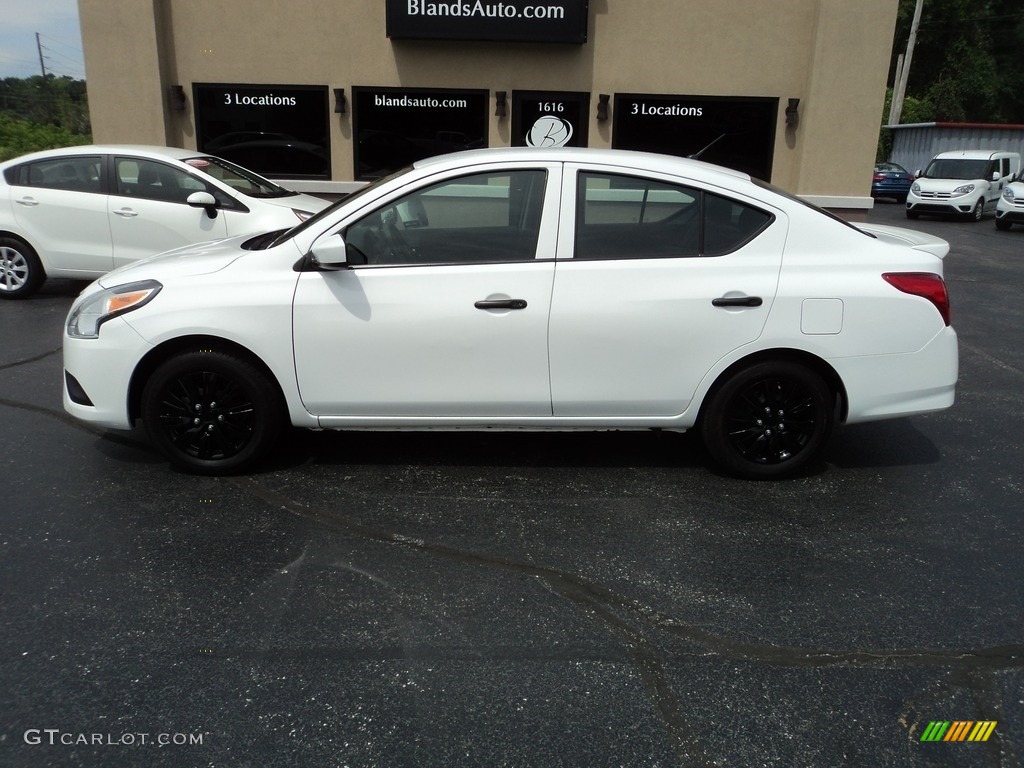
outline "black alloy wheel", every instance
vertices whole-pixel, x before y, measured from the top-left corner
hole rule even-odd
[[[817,456],[831,432],[834,415],[834,397],[829,387],[819,375],[800,364],[784,361],[756,363],[734,374],[710,397],[701,424],[703,440],[711,456],[730,473],[749,479],[772,479],[795,473]]]
[[[174,464],[193,473],[214,475],[241,471],[253,465],[272,448],[281,430],[284,412],[277,389],[264,373],[251,363],[233,355],[215,350],[197,350],[178,355],[163,363],[151,376],[144,389],[142,399],[142,417],[151,440]]]

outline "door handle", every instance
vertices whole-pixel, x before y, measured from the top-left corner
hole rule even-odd
[[[508,299],[506,300],[483,300],[475,302],[475,308],[484,310],[495,309],[502,309],[519,310],[527,308],[527,301],[522,299]]]
[[[24,206],[36,206],[39,204],[37,200],[31,197],[27,197],[16,200],[17,203]]]
[[[134,217],[140,215],[136,211],[129,209],[122,209],[113,211],[115,214],[123,217],[128,218]]]
[[[763,301],[761,297],[753,296],[747,297],[723,297],[712,300],[712,305],[716,307],[757,307],[762,305]]]

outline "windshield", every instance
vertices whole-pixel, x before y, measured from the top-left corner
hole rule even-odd
[[[938,159],[931,162],[923,175],[929,178],[966,180],[983,179],[987,177],[988,173],[989,161],[984,159],[977,160],[957,159]]]
[[[378,179],[359,190],[338,200],[302,223],[283,233],[279,238],[267,243],[266,247],[272,247],[287,241],[311,226],[315,225],[326,217],[331,215],[340,207],[360,198],[393,179],[398,177],[412,170],[412,166],[407,166],[387,176]]]
[[[217,157],[209,156],[203,156],[186,159],[185,163],[228,186],[239,193],[255,198],[280,198],[299,194],[280,186],[260,176],[253,172]]]

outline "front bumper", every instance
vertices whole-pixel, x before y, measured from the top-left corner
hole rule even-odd
[[[65,411],[76,418],[105,428],[131,429],[133,425],[130,417],[128,400],[131,378],[138,363],[152,347],[121,318],[115,317],[103,324],[99,337],[94,339],[71,338],[65,333],[63,344],[64,375],[63,380],[63,403]]]

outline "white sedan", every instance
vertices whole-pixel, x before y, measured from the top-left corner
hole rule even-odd
[[[959,364],[942,271],[947,242],[906,229],[855,227],[743,174],[691,160],[624,151],[520,148],[470,151],[426,160],[375,183],[288,231],[228,240],[168,253],[113,272],[85,289],[68,314],[64,343],[64,406],[74,417],[110,428],[129,428],[140,418],[157,446],[179,467],[202,474],[244,471],[268,454],[286,424],[313,429],[699,430],[714,460],[744,478],[772,478],[796,472],[819,454],[836,419],[851,423],[937,411],[952,406]]]
[[[325,200],[292,192],[254,173],[222,159],[188,150],[168,147],[90,145],[44,151],[19,157],[0,165],[0,298],[19,299],[33,294],[47,277],[93,279],[120,266],[169,249],[215,239],[295,225],[328,205]]]

